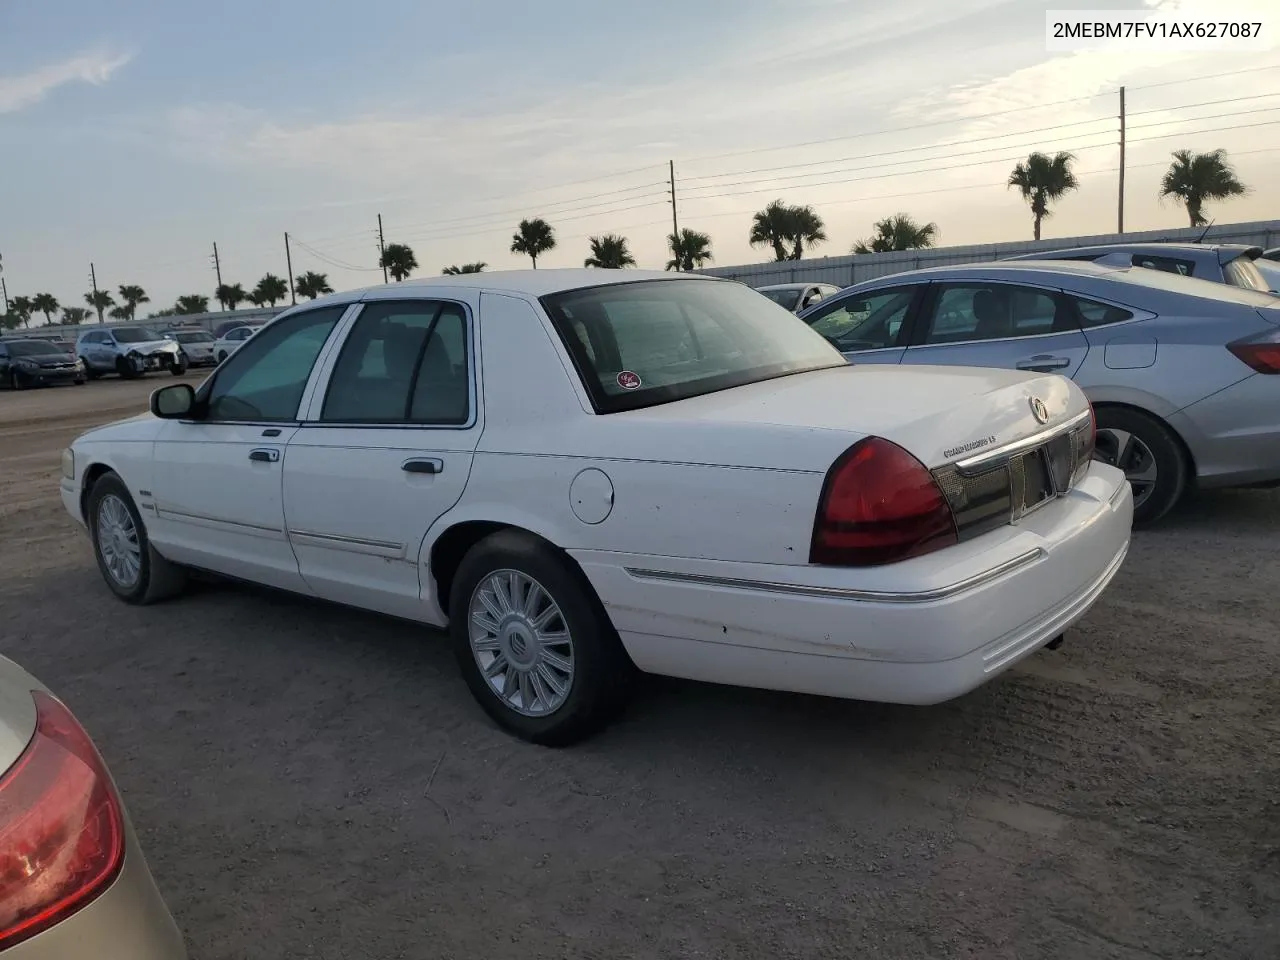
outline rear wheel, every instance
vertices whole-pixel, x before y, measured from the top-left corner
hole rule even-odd
[[[565,746],[601,731],[625,706],[636,672],[603,607],[579,569],[555,549],[522,531],[499,531],[480,542],[465,555],[454,579],[450,600],[450,629],[455,655],[468,687],[483,709],[499,726],[523,739],[548,746]]]
[[[1133,409],[1118,407],[1097,409],[1097,436],[1095,458],[1123,470],[1133,492],[1135,525],[1151,524],[1165,516],[1185,492],[1189,468],[1188,458],[1179,440],[1166,425],[1154,417]]]
[[[116,596],[128,603],[138,605],[154,603],[179,593],[187,582],[185,569],[165,559],[150,544],[144,524],[127,488],[117,474],[107,472],[95,482],[88,499],[86,518],[98,566],[106,583]]]

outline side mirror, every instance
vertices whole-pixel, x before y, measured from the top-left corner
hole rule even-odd
[[[182,419],[190,416],[195,407],[195,391],[189,384],[181,383],[166,386],[153,391],[150,397],[150,411],[154,416],[164,419]]]

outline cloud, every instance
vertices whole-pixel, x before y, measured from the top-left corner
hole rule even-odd
[[[134,55],[130,53],[111,53],[104,51],[88,51],[65,60],[46,65],[24,74],[0,77],[0,114],[16,112],[42,100],[53,90],[70,83],[81,82],[99,86],[106,83],[117,70],[127,64]]]

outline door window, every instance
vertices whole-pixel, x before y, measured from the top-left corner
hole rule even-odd
[[[212,380],[207,395],[208,412],[205,419],[211,421],[295,421],[303,392],[320,352],[336,324],[346,310],[345,304],[299,313],[270,325],[227,359]]]
[[[469,419],[469,379],[466,338],[466,316],[462,307],[455,303],[416,301],[366,305],[346,340],[330,378],[320,420],[332,423],[402,423],[461,425]]]
[[[929,344],[945,344],[1039,335],[1060,332],[1076,328],[1073,319],[1060,309],[1056,297],[1049,291],[1003,284],[975,284],[940,284],[923,343]]]
[[[806,318],[814,330],[826,337],[844,352],[892,347],[898,343],[899,333],[915,295],[916,286],[880,291],[861,297],[847,297],[818,310],[812,318]]]

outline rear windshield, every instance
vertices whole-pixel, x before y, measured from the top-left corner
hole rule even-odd
[[[1224,265],[1223,269],[1226,282],[1234,286],[1268,292],[1272,289],[1272,285],[1264,277],[1252,260],[1242,255]]]
[[[800,289],[777,289],[771,290],[761,289],[757,291],[789,311],[794,311],[800,295]]]
[[[17,357],[22,356],[33,356],[59,354],[66,352],[64,348],[52,342],[36,340],[26,341],[8,341],[7,345],[11,356]]]
[[[593,287],[546,296],[541,301],[569,352],[598,412],[607,413],[668,402],[786,375],[848,364],[839,352],[801,320],[743,284],[729,281],[671,279],[632,282]]]

